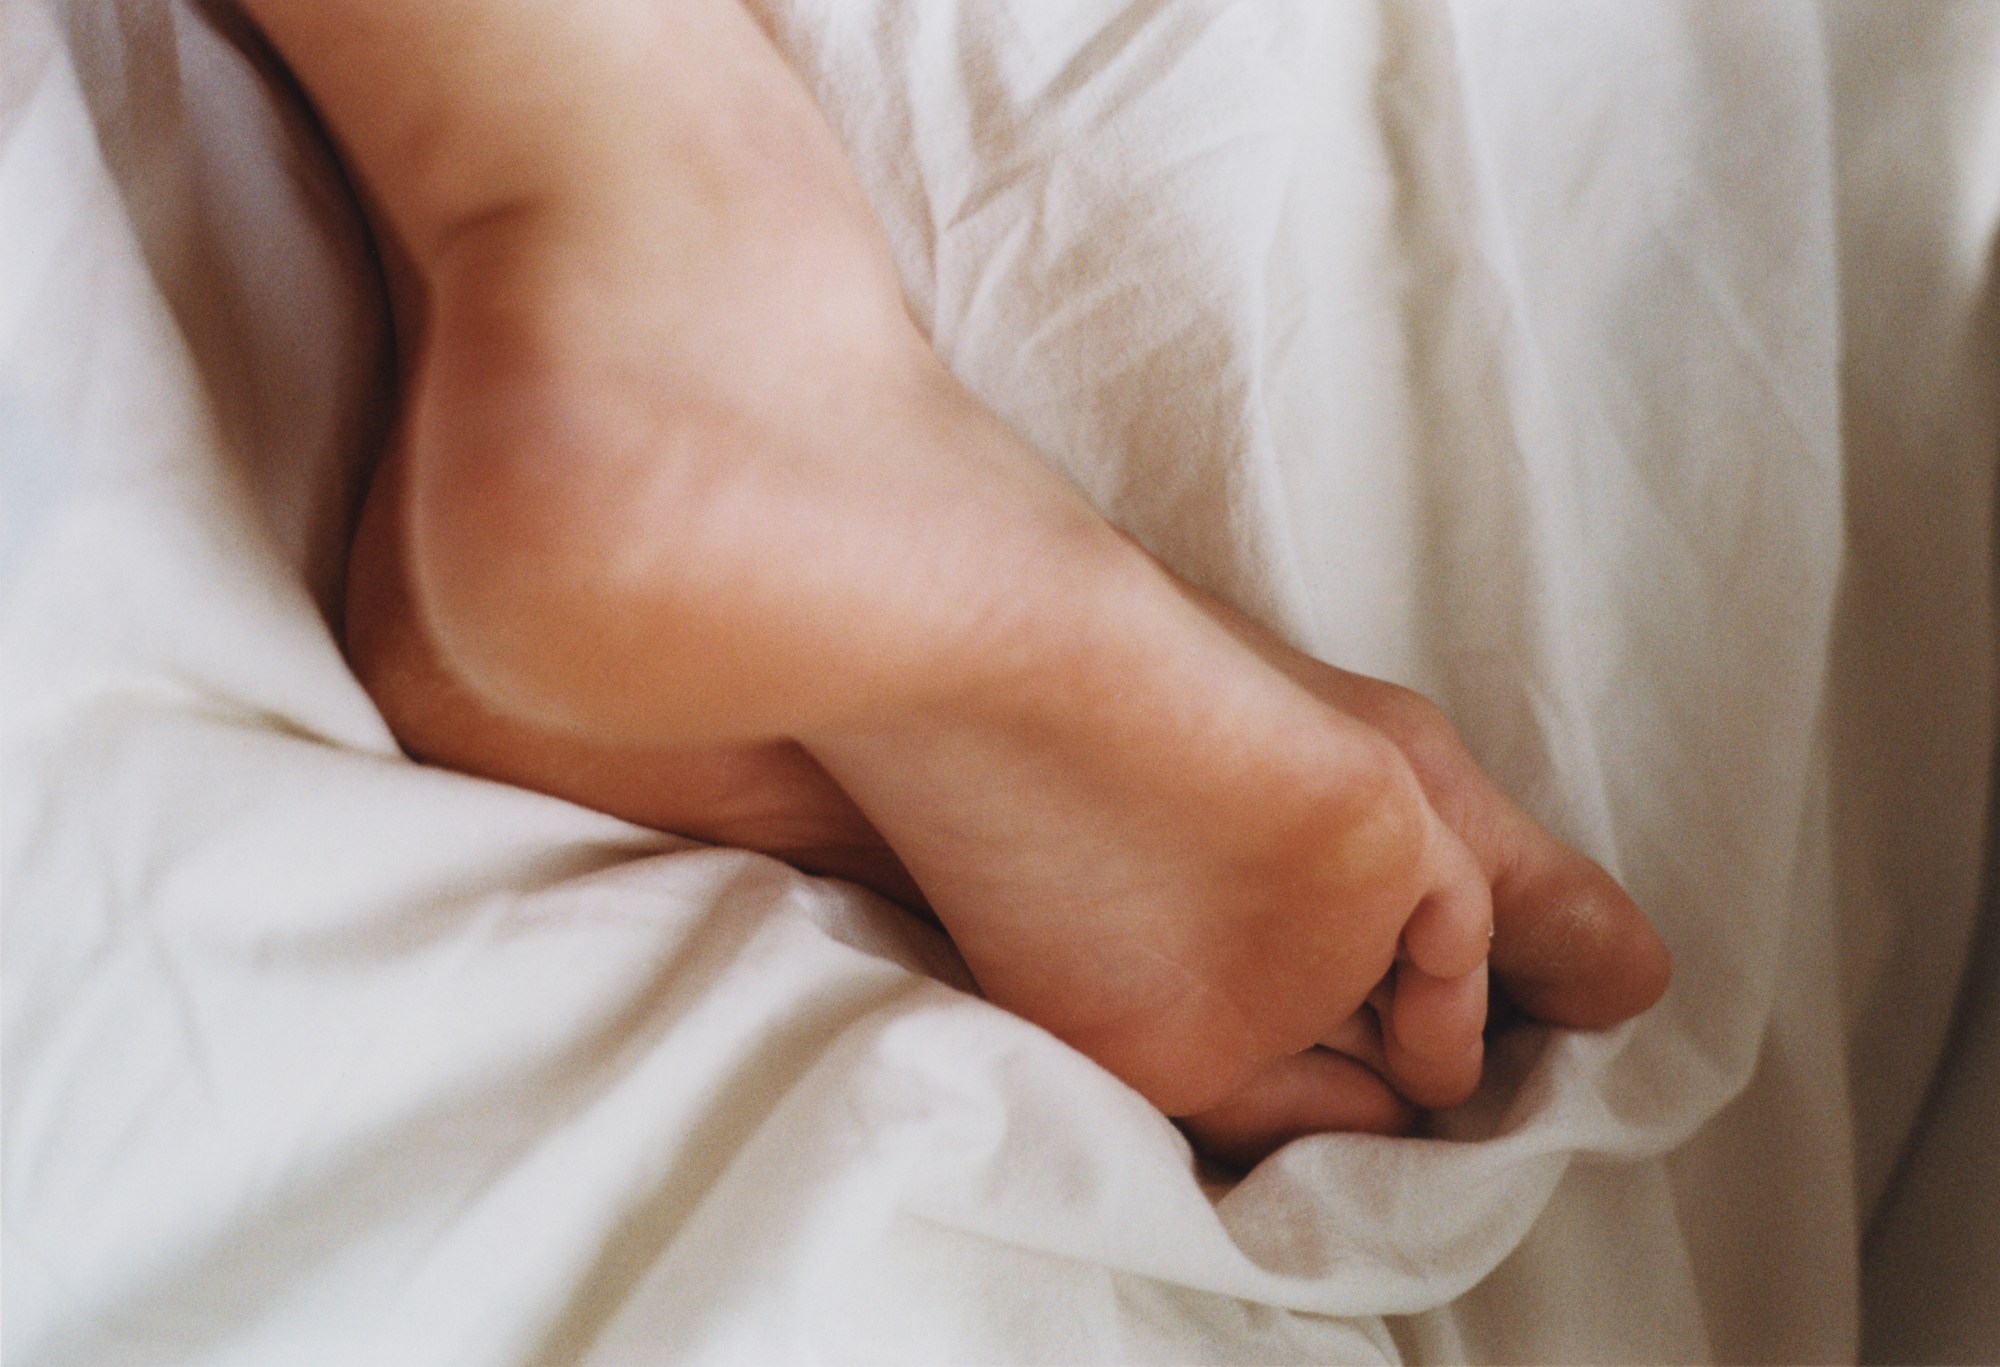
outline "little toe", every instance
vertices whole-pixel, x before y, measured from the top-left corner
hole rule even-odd
[[[1319,1039],[1318,1046],[1355,1060],[1378,1074],[1386,1074],[1387,1064],[1384,1050],[1380,1011],[1387,1011],[1390,999],[1384,994],[1379,1009],[1371,1004],[1358,1009],[1340,1025]]]
[[[1203,1155],[1244,1171],[1292,1140],[1316,1133],[1362,1133],[1390,1136],[1408,1134],[1417,1119],[1411,1106],[1374,1072],[1352,1058],[1324,1049],[1311,1049],[1276,1061],[1220,1106],[1179,1120],[1183,1128]]]

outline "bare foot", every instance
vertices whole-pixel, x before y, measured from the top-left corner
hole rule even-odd
[[[1206,1110],[1244,1089],[1266,1065],[1306,1049],[1354,1015],[1403,947],[1416,989],[1396,1010],[1397,1034],[1414,1052],[1391,1076],[1412,1100],[1447,1105],[1476,1082],[1490,908],[1475,858],[1432,811],[1410,766],[1392,742],[1270,667],[1131,544],[1084,515],[1073,494],[938,372],[934,393],[905,383],[851,432],[822,420],[802,434],[745,422],[752,437],[704,442],[671,484],[631,468],[594,441],[542,442],[539,403],[632,422],[617,393],[596,399],[577,380],[548,374],[576,355],[475,368],[464,353],[493,354],[494,321],[462,338],[449,285],[439,288],[403,443],[377,484],[355,552],[348,632],[356,663],[413,751],[569,794],[667,828],[744,841],[830,868],[829,853],[893,848],[878,887],[907,872],[991,998],[1066,1038],[1175,1115]],[[880,445],[905,467],[855,500],[813,462],[868,460]],[[687,441],[672,410],[646,424],[645,445],[673,451]],[[717,548],[711,529],[734,516],[746,541]],[[494,392],[511,395],[506,427],[489,427]],[[879,383],[855,366],[847,385]]]
[[[768,850],[931,907],[990,996],[1099,1059],[1217,1150],[1242,1158],[1312,1128],[1400,1128],[1409,1112],[1371,1073],[1314,1042],[1349,1047],[1362,1004],[1394,968],[1380,1065],[1405,1098],[1431,1106],[1458,1101],[1478,1079],[1489,925],[1508,989],[1545,1019],[1593,1026],[1642,1010],[1664,985],[1664,951],[1614,883],[1507,805],[1409,694],[1310,662],[1188,590],[1121,537],[939,367],[909,321],[871,215],[810,101],[733,0],[525,9],[363,0],[261,0],[251,6],[296,66],[358,170],[391,250],[413,359],[396,451],[376,480],[354,553],[347,633],[358,670],[413,753],[560,793],[658,827]]]

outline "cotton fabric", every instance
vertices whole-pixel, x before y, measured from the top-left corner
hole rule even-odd
[[[1320,656],[1436,697],[1500,785],[1626,882],[1676,953],[1672,994],[1640,1022],[1600,1035],[1524,1030],[1499,1048],[1482,1094],[1423,1141],[1316,1136],[1226,1184],[1137,1095],[1044,1033],[981,1002],[942,938],[857,889],[406,760],[340,658],[335,637],[345,525],[387,417],[390,365],[382,296],[351,194],[280,65],[222,5],[124,1],[7,10],[0,92],[0,435],[8,463],[0,674],[4,746],[6,1353],[22,1363],[1845,1360],[1872,1346],[1975,1344],[2000,1213],[1963,1175],[1994,1163],[1993,947],[1974,953],[1994,721],[1995,222],[2000,222],[2000,9],[1977,4],[1095,3],[762,0],[761,14],[829,114],[887,228],[913,309],[951,368],[1153,553]]]

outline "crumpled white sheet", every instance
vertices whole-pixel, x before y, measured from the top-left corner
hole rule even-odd
[[[4,612],[6,1353],[18,1362],[1836,1360],[1856,1353],[1860,1238],[1911,1132],[1948,1029],[1975,914],[1993,715],[1994,225],[2000,214],[2000,10],[1945,6],[1106,3],[763,0],[762,12],[835,121],[888,227],[915,309],[952,367],[1148,547],[1321,655],[1432,693],[1501,783],[1626,880],[1676,950],[1673,995],[1632,1029],[1513,1039],[1480,1098],[1429,1141],[1311,1138],[1227,1188],[1199,1171],[1175,1129],[1091,1063],[975,998],[940,938],[856,890],[404,760],[334,648],[341,527],[383,411],[384,325],[352,206],[273,63],[222,5],[124,1],[7,11],[0,105],[0,396],[9,501]]]

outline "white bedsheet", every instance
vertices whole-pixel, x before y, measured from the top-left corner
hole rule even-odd
[[[384,410],[384,323],[352,206],[276,68],[222,5],[106,0],[0,11],[0,442],[4,443],[5,1341],[10,1363],[437,1363],[946,1361],[1841,1360],[1858,1352],[1862,1239],[1924,1110],[1972,951],[1994,720],[1995,221],[2000,221],[2000,6],[1183,3],[765,0],[765,16],[834,119],[889,229],[914,307],[952,367],[1149,548],[1319,654],[1437,696],[1501,783],[1627,881],[1677,953],[1674,993],[1637,1026],[1600,1036],[1521,1034],[1439,1140],[1307,1139],[1229,1188],[1198,1171],[1176,1130],[1093,1064],[976,998],[939,937],[855,889],[404,760],[334,647],[341,528]],[[1878,1346],[1961,1332],[2000,1232],[1992,1201],[1938,1199],[1924,1171],[1993,1170],[1993,1065],[1963,1046],[1961,1092],[1932,1109],[1956,1156],[1915,1160],[1887,1206],[1905,1273],[1943,1243],[1942,1283],[1884,1300]]]

